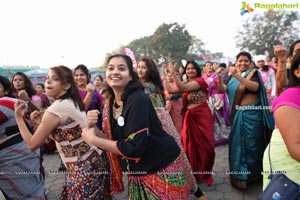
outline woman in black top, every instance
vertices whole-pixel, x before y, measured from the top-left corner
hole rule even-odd
[[[108,151],[112,174],[112,191],[117,193],[124,189],[122,181],[122,172],[128,173],[128,197],[131,199],[188,199],[190,191],[186,182],[186,178],[183,172],[182,157],[178,146],[174,139],[164,131],[150,100],[143,90],[143,86],[139,83],[137,75],[134,71],[130,57],[122,54],[117,54],[109,57],[107,63],[106,78],[108,85],[108,92],[110,95],[107,99],[105,105],[103,119],[103,126],[104,134],[109,139],[104,139],[95,135],[95,123],[98,115],[97,111],[89,111],[87,120],[89,128],[85,128],[83,135],[84,140],[92,145]]]

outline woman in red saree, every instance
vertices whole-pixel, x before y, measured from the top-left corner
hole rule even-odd
[[[201,69],[195,61],[188,61],[185,67],[185,72],[188,78],[188,82],[184,83],[175,75],[175,66],[171,65],[167,66],[168,65],[163,66],[163,72],[166,76],[166,70],[169,66],[169,70],[175,81],[177,88],[171,88],[167,81],[165,85],[169,93],[178,93],[183,92],[183,126],[181,132],[181,140],[197,181],[198,182],[204,180],[208,186],[213,184],[212,174],[213,174],[212,170],[215,156],[214,145],[213,121],[211,112],[207,102],[207,85],[203,78],[201,78]]]

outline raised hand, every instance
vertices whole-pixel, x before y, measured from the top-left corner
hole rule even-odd
[[[219,74],[225,69],[223,67],[219,67],[215,72],[218,74]]]
[[[21,100],[18,100],[14,105],[15,112],[15,116],[18,117],[23,117],[23,116],[25,113],[26,106],[27,106],[25,101]]]
[[[229,73],[233,75],[231,76],[233,76],[237,75],[237,71],[236,67],[230,67],[229,69]]]
[[[274,51],[275,56],[279,59],[277,60],[285,60],[287,55],[287,49],[284,47],[280,45],[275,45],[274,47],[273,45]]]
[[[174,75],[176,71],[176,64],[177,63],[173,64],[170,62],[168,65],[169,70],[172,76],[173,75]]]
[[[26,91],[24,90],[20,90],[18,93],[19,100],[20,99],[25,101],[29,100],[29,97]]]
[[[92,127],[96,126],[96,124],[98,121],[98,117],[100,113],[98,110],[91,110],[87,112],[87,127],[91,128]]]
[[[87,93],[93,93],[95,89],[95,87],[92,83],[88,83],[90,84],[87,84],[86,89]]]
[[[168,66],[167,64],[163,64],[162,67],[162,71],[164,76],[167,76]]]

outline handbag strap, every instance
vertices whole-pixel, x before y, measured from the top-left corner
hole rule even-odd
[[[272,169],[271,158],[270,153],[271,139],[270,139],[268,153],[269,160],[270,170],[270,174],[273,174]]]

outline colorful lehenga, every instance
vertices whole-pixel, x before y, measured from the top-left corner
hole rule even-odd
[[[191,191],[195,191],[197,188],[196,180],[192,172],[192,169],[187,158],[185,152],[184,154],[184,149],[181,142],[180,136],[180,132],[178,132],[170,115],[166,110],[164,106],[164,102],[162,97],[161,95],[156,93],[154,84],[150,82],[146,83],[144,83],[145,89],[145,93],[149,96],[156,111],[156,113],[162,124],[164,130],[173,137],[183,152],[182,155],[185,158],[181,160],[185,163],[184,164],[185,168],[184,168],[187,181],[190,187]],[[178,118],[177,121],[182,119]]]
[[[162,129],[156,116],[152,116],[156,112],[148,106],[152,106],[151,102],[145,104],[137,99],[141,96],[138,94],[134,97],[128,97],[128,99],[124,105],[122,116],[125,122],[121,127],[115,120],[111,118],[112,103],[111,99],[106,99],[104,109],[103,128],[104,132],[108,137],[108,139],[117,141],[118,148],[122,156],[108,152],[111,168],[111,184],[112,192],[118,193],[124,190],[124,186],[122,180],[122,171],[128,175],[128,199],[136,200],[147,199],[152,199],[157,200],[161,199],[172,200],[188,200],[190,192],[184,171],[183,157],[173,138],[163,132],[158,133],[154,131],[153,127],[159,128],[155,131]],[[151,146],[155,143],[159,143],[160,147],[156,145],[160,150],[163,145],[163,149],[173,148],[175,144],[179,154],[179,156],[168,165],[150,173],[143,169],[140,174],[132,169],[140,164],[138,163],[151,162],[151,165],[156,165],[160,168],[162,162],[161,158],[153,157],[152,152],[154,149]],[[168,154],[173,155],[173,150],[160,155],[163,157]],[[165,138],[168,138],[172,140],[172,145],[169,143],[165,143]],[[144,126],[148,127],[141,130],[136,131],[137,127]],[[152,139],[145,145],[140,146],[146,140],[150,139],[152,136]],[[156,160],[161,160],[158,162],[152,162],[147,159]],[[145,112],[149,113],[152,117],[145,116]],[[142,149],[136,152],[136,148]],[[135,121],[139,120],[138,126]],[[133,155],[137,156],[138,158],[131,157]],[[146,145],[151,145],[150,148]],[[123,166],[125,161],[126,166]],[[144,167],[150,167],[148,165]]]
[[[46,112],[50,112],[61,117],[62,121],[59,127],[54,130],[51,134],[52,138],[60,145],[62,151],[61,153],[61,157],[66,166],[66,170],[65,183],[60,198],[64,200],[69,199],[82,199],[107,200],[111,199],[110,188],[110,171],[108,159],[106,153],[99,149],[84,142],[81,136],[81,128],[85,126],[85,111],[80,112],[74,107],[74,103],[70,100],[56,100],[47,110]]]

